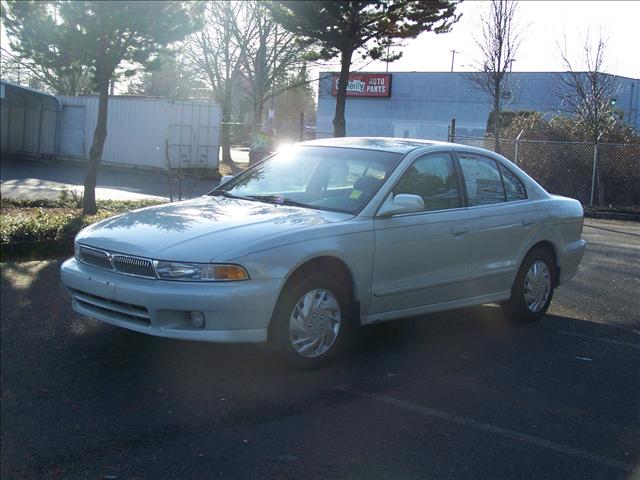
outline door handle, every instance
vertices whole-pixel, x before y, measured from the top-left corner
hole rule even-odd
[[[451,231],[453,235],[459,235],[464,234],[468,232],[468,227],[465,225],[461,226],[455,226],[451,228]]]

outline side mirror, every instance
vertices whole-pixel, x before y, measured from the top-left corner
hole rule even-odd
[[[410,213],[414,213],[424,211],[425,207],[423,199],[420,196],[411,194],[398,194],[394,196],[392,195],[388,197],[381,207],[378,213],[378,217],[389,217],[397,214]]]
[[[232,175],[226,175],[222,176],[220,181],[219,184],[220,185],[224,184],[225,183],[234,178],[234,176]]]

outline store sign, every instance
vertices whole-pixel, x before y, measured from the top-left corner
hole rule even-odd
[[[349,75],[347,87],[346,95],[350,97],[390,97],[391,89],[391,74],[371,74],[367,73],[357,74],[353,73]],[[336,97],[337,93],[339,80],[339,75],[333,75],[332,95]]]

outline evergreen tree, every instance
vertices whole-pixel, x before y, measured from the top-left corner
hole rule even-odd
[[[74,71],[86,68],[99,95],[98,119],[89,156],[89,163],[84,183],[83,213],[91,214],[96,212],[95,189],[98,170],[107,134],[107,121],[109,86],[119,66],[125,66],[125,75],[132,75],[139,66],[153,64],[164,47],[183,38],[197,28],[196,19],[201,6],[197,3],[166,1],[63,1],[51,2],[29,1],[7,1],[3,10],[3,20],[11,40],[11,48],[22,56],[47,69],[56,70],[67,68]]]
[[[347,83],[353,56],[359,50],[365,58],[379,59],[385,56],[387,45],[395,39],[413,38],[426,31],[441,33],[449,31],[451,26],[459,17],[454,14],[457,2],[449,0],[422,1],[418,0],[373,0],[369,1],[281,1],[273,2],[270,7],[274,17],[283,27],[297,35],[302,40],[314,41],[319,47],[318,58],[329,59],[340,55],[341,66],[336,101],[336,108],[333,123],[335,136],[345,136],[345,104]],[[400,53],[392,59],[400,59]]]

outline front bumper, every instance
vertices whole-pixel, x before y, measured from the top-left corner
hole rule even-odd
[[[70,258],[61,265],[61,280],[70,293],[74,310],[80,314],[118,326],[139,332],[162,337],[191,340],[218,342],[263,342],[267,340],[267,330],[281,286],[281,279],[266,279],[237,282],[175,282],[135,277],[102,270],[79,262],[74,258]],[[206,322],[203,328],[195,328],[189,321],[190,311],[203,312]]]

